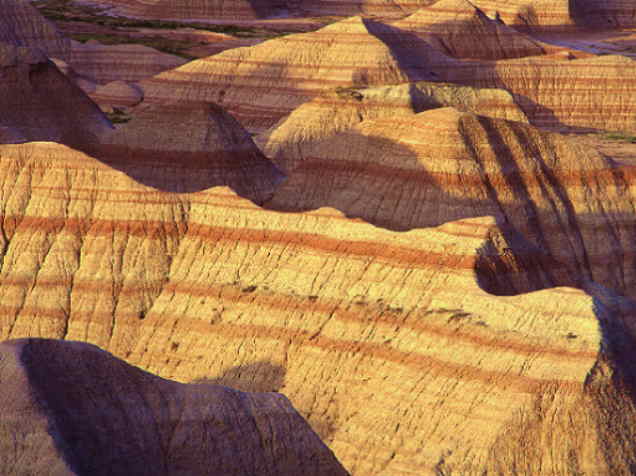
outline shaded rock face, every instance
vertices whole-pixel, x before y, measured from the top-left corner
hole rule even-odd
[[[75,145],[84,145],[95,142],[97,137],[111,128],[110,123],[95,104],[76,86],[49,60],[37,50],[0,43],[0,128],[11,129],[14,133],[1,136],[3,142],[44,141],[50,140]]]
[[[439,465],[462,474],[497,470],[507,473],[523,462],[530,468],[558,466],[574,459],[584,472],[604,473],[636,462],[629,443],[633,404],[622,384],[628,363],[618,364],[610,336],[629,336],[622,318],[629,319],[629,302],[601,290],[587,289],[591,295],[569,288],[556,288],[513,297],[492,296],[478,285],[490,265],[507,264],[508,277],[520,280],[528,270],[513,254],[504,252],[503,234],[492,218],[463,219],[434,228],[396,233],[346,218],[331,208],[300,214],[285,214],[264,210],[220,187],[182,196],[149,188],[85,155],[57,144],[41,143],[1,147],[3,186],[15,192],[2,202],[1,331],[3,337],[43,336],[92,342],[162,377],[187,381],[211,381],[243,388],[284,392],[352,475],[430,473]],[[201,461],[187,449],[191,440],[207,444],[205,439],[180,437],[206,419],[203,410],[191,417],[185,412],[173,443],[153,424],[124,427],[136,437],[129,447],[160,441],[175,451],[169,462]],[[139,418],[160,416],[169,399],[149,390]],[[55,351],[38,352],[54,369],[71,365],[58,363]],[[622,428],[612,438],[617,447],[606,447],[608,421]],[[41,385],[50,385],[52,371],[43,363]],[[68,359],[80,367],[98,365],[84,357]],[[524,459],[527,444],[537,450]],[[99,391],[96,397],[124,392]],[[118,420],[104,422],[108,432]],[[245,414],[234,405],[231,415]]]
[[[217,105],[204,103],[183,107],[176,102],[167,105],[144,107],[136,110],[132,120],[100,138],[100,145],[94,152],[109,165],[125,171],[140,182],[156,188],[173,192],[192,192],[226,184],[243,196],[260,203],[271,197],[277,184],[285,177],[270,161],[261,154],[249,135],[234,118]],[[166,170],[172,170],[172,174],[165,174]]]
[[[585,25],[601,28],[632,28],[636,26],[636,5],[632,2],[628,0],[602,0],[598,1],[586,0],[576,0],[572,3],[576,9],[577,20]]]
[[[270,393],[251,394],[216,385],[185,385],[159,378],[138,369],[89,344],[38,339],[26,339],[0,343],[0,398],[5,412],[9,409],[14,411],[0,418],[0,460],[3,470],[16,474],[170,475],[179,474],[220,475],[347,475],[345,470],[283,395]]]
[[[56,29],[54,25],[42,17],[38,11],[32,6],[28,0],[0,0],[0,9],[0,42],[18,46],[37,48],[48,56],[67,60],[70,55],[70,40],[66,39]]]

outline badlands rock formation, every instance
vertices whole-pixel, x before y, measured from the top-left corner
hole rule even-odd
[[[217,188],[183,196],[148,188],[88,156],[56,144],[37,143],[1,147],[4,196],[2,200],[1,338],[39,336],[92,342],[141,367],[169,379],[223,383],[240,389],[276,390],[286,395],[352,474],[427,474],[439,470],[464,474],[523,471],[565,474],[573,467],[590,474],[618,473],[636,462],[631,443],[634,408],[626,387],[630,361],[623,361],[619,337],[629,339],[621,317],[629,317],[629,304],[589,284],[589,295],[573,289],[556,288],[514,297],[492,296],[478,285],[497,269],[503,281],[518,279],[526,272],[523,259],[505,251],[502,236],[492,218],[463,219],[434,228],[395,233],[353,220],[327,208],[304,214],[285,214],[261,209],[225,189]]]
[[[50,140],[76,145],[94,142],[97,136],[110,130],[110,123],[95,104],[76,86],[49,60],[38,50],[0,43],[0,130],[12,130],[12,134],[0,133],[1,142],[16,142]]]
[[[514,252],[513,234],[520,233],[526,239],[525,250],[541,250],[547,257],[546,271],[552,284],[581,286],[586,279],[591,279],[619,292],[635,297],[636,273],[620,256],[624,247],[628,248],[632,226],[618,217],[632,209],[622,191],[626,185],[613,163],[591,150],[559,135],[546,133],[526,124],[488,118],[447,108],[406,116],[365,121],[347,131],[309,145],[286,159],[285,170],[291,170],[289,179],[279,188],[268,207],[288,211],[309,210],[325,206],[335,207],[350,217],[358,217],[380,226],[399,230],[435,226],[451,220],[484,215],[496,215],[502,225],[511,227],[507,246]],[[615,262],[619,268],[611,270],[607,268],[608,261]],[[511,288],[508,293],[521,292]]]
[[[608,158],[586,143],[535,126],[635,130],[634,61],[618,55],[579,59],[561,44],[539,53],[532,45],[544,46],[502,25],[502,21],[536,27],[579,28],[578,2],[475,1],[490,20],[463,2],[445,2],[400,23],[355,16],[308,34],[291,35],[229,51],[158,74],[131,95],[128,83],[111,83],[93,91],[111,99],[145,100],[132,111],[130,122],[113,129],[101,113],[40,51],[13,45],[0,47],[0,142],[0,152],[0,340],[39,337],[91,342],[148,372],[194,386],[159,380],[84,344],[29,340],[0,345],[0,385],[0,423],[0,468],[28,472],[48,457],[47,471],[116,474],[109,463],[146,473],[235,474],[343,474],[333,455],[354,475],[473,474],[631,474],[636,466],[636,364],[635,166]],[[268,131],[258,139],[272,161],[259,152],[248,133],[225,109],[253,131]],[[461,6],[447,18],[455,27],[437,28],[442,6]],[[290,406],[289,402],[334,452],[332,456]],[[465,30],[482,36],[473,45],[460,39]],[[114,447],[127,453],[102,465]],[[500,15],[479,4],[504,5]],[[89,387],[90,399],[73,393]]]
[[[160,103],[176,99],[182,102],[205,100],[222,104],[251,132],[263,132],[274,125],[297,107],[321,94],[341,88],[396,84],[421,80],[454,82],[485,88],[507,89],[533,124],[545,127],[623,130],[636,129],[636,96],[631,93],[632,83],[628,78],[636,76],[636,64],[629,58],[613,55],[576,59],[571,55],[558,53],[524,58],[495,61],[461,61],[451,58],[416,36],[417,28],[412,31],[365,19],[354,17],[331,25],[315,32],[287,36],[247,48],[240,48],[188,63],[182,67],[162,73],[141,83],[147,102]],[[510,48],[492,55],[504,55],[518,50]]]
[[[252,19],[277,15],[285,12],[287,8],[287,0],[204,0],[184,1],[162,0],[108,0],[104,3],[116,6],[114,13],[141,18],[176,20],[205,20],[222,19],[239,20]]]
[[[599,1],[589,0],[578,0],[575,4],[578,9],[577,14],[583,23],[600,28],[632,28],[636,27],[636,5],[631,0],[603,0]]]
[[[270,127],[296,107],[324,91],[334,90],[338,87],[362,86],[403,83],[409,80],[427,79],[444,80],[444,70],[455,62],[418,38],[402,35],[391,27],[359,17],[352,17],[310,33],[296,34],[268,41],[252,47],[234,49],[203,59],[194,61],[141,82],[147,102],[161,103],[172,98],[183,102],[204,100],[218,103],[226,108],[250,131],[262,131]]]
[[[539,29],[562,30],[570,31],[577,26],[573,15],[572,6],[577,3],[570,0],[475,0],[470,2],[492,18],[499,19],[510,25]]]
[[[248,133],[234,119],[221,108],[213,104],[201,103],[196,106],[189,105],[185,108],[176,102],[168,105],[144,107],[136,110],[132,120],[100,138],[101,145],[98,154],[112,166],[123,170],[144,184],[175,192],[191,192],[222,185],[228,185],[241,195],[260,203],[272,196],[275,187],[283,178],[283,174],[259,152]]]
[[[636,95],[632,94],[633,84],[632,78],[636,77],[636,63],[630,58],[614,55],[570,60],[562,56],[528,58],[496,62],[495,66],[482,65],[475,68],[473,77],[465,82],[480,87],[503,88],[511,92],[532,123],[539,126],[554,128],[575,127],[586,129],[625,130],[636,130]]]
[[[71,63],[74,70],[80,75],[97,83],[102,84],[118,80],[125,81],[136,81],[153,76],[163,71],[175,68],[187,62],[184,58],[160,52],[152,48],[136,44],[104,45],[94,40],[90,40],[84,44],[74,41],[72,45]]]
[[[301,161],[310,144],[332,137],[336,134],[349,129],[365,120],[386,117],[408,116],[426,110],[449,106],[463,111],[516,121],[528,122],[527,118],[509,93],[505,90],[465,87],[447,83],[422,82],[371,88],[353,88],[341,89],[333,93],[326,93],[300,106],[268,131],[258,137],[257,142],[267,157],[273,158],[278,166],[287,172],[294,168],[296,162]]]
[[[493,18],[498,16],[508,24],[527,27],[534,29],[546,29],[554,31],[565,30],[570,31],[591,26],[599,28],[634,27],[636,23],[636,6],[629,0],[505,0],[470,0],[474,5],[483,10]]]
[[[0,42],[11,44],[16,46],[33,47],[41,50],[48,56],[63,59],[68,59],[70,51],[70,41],[62,36],[51,22],[44,19],[28,0],[0,0]]]
[[[467,0],[442,0],[429,7],[421,9],[406,18],[394,23],[395,27],[411,32],[424,39],[448,55],[459,58],[473,58],[491,60],[532,56],[544,54],[544,50],[538,42],[508,26],[498,21],[488,17]]]
[[[247,475],[347,475],[328,449],[282,395],[246,393],[215,385],[185,385],[158,378],[123,362],[94,346],[85,343],[35,339],[25,339],[0,343],[0,401],[4,410],[0,428],[0,467],[5,474],[22,475],[30,474],[159,475],[191,474],[216,476]]]

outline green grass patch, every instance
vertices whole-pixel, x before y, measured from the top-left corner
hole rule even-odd
[[[605,139],[631,143],[636,144],[636,136],[630,134],[619,132],[614,132],[610,133],[607,133],[603,135],[604,140]]]
[[[121,124],[129,122],[131,120],[131,116],[128,115],[120,109],[114,108],[113,112],[104,113],[113,124]]]

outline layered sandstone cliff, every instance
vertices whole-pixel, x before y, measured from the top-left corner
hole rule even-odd
[[[576,3],[569,0],[472,0],[471,3],[493,18],[500,19],[509,25],[528,27],[532,29],[571,30],[576,27],[576,22],[573,16],[572,6]]]
[[[498,89],[481,89],[445,83],[435,83],[423,81],[399,85],[368,88],[344,88],[332,93],[325,93],[300,106],[270,129],[257,137],[257,142],[265,154],[272,159],[285,171],[291,171],[311,144],[332,137],[336,134],[347,130],[365,120],[386,117],[408,116],[423,111],[443,107],[453,107],[459,110],[492,117],[497,117],[515,121],[528,122],[527,118],[508,91]]]
[[[636,8],[630,0],[532,0],[470,0],[473,4],[487,13],[493,18],[498,17],[504,20],[507,24],[526,27],[533,29],[545,29],[553,31],[565,30],[570,31],[591,27],[604,29],[620,27],[634,27],[636,23]]]
[[[22,475],[30,474],[159,475],[191,474],[217,476],[228,475],[344,475],[348,474],[283,395],[270,393],[246,393],[215,385],[185,385],[159,378],[127,364],[94,346],[85,343],[35,339],[25,339],[0,343],[0,401],[4,410],[0,428],[0,466],[5,474]]]
[[[291,0],[290,4],[295,3],[304,14],[311,15],[355,15],[394,16],[403,16],[414,11],[419,8],[433,4],[436,0],[326,0]]]
[[[76,86],[39,50],[0,43],[0,127],[13,130],[11,135],[5,133],[1,137],[2,142],[20,142],[38,140],[50,140],[76,145],[94,142],[96,137],[110,129],[110,123],[95,104]]]
[[[466,78],[466,83],[482,87],[503,88],[511,92],[533,124],[544,127],[567,129],[568,127],[590,129],[636,131],[636,96],[632,93],[633,79],[636,75],[636,64],[631,58],[615,55],[570,60],[564,57],[529,58],[501,61],[493,65],[484,65],[476,66],[472,78]]]

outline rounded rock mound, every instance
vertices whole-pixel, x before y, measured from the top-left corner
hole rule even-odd
[[[0,427],[0,466],[6,474],[29,474],[154,475],[195,474],[204,476],[283,475],[347,475],[345,471],[330,451],[283,395],[274,393],[245,393],[218,385],[184,384],[162,379],[128,364],[95,346],[86,343],[40,339],[23,339],[0,343],[0,400],[5,416]]]
[[[217,186],[229,186],[240,195],[259,203],[267,199],[284,176],[275,165],[261,154],[249,135],[236,120],[221,107],[211,103],[188,104],[186,108],[176,102],[160,105],[141,106],[135,110],[130,121],[121,125],[113,132],[103,136],[97,154],[108,164],[126,172],[141,183],[172,192],[193,192]]]

